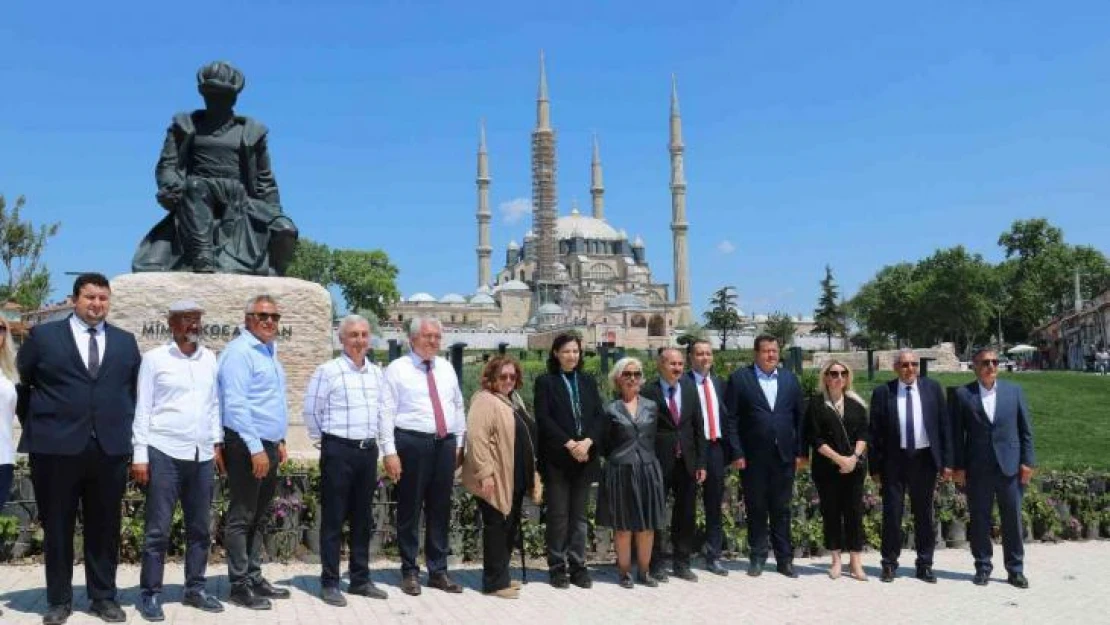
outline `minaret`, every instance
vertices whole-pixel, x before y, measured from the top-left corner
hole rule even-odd
[[[489,186],[491,180],[489,174],[486,142],[485,123],[483,119],[480,126],[480,135],[477,159],[477,201],[478,245],[476,249],[477,254],[478,288],[489,285],[491,280],[490,263],[492,248],[490,244],[490,228],[491,214],[489,204]]]
[[[551,121],[544,57],[541,50],[540,57],[540,76],[537,103],[537,123],[532,135],[532,184],[533,228],[536,238],[536,266],[533,274],[535,285],[555,279],[556,248],[557,195],[556,184],[556,140]]]
[[[591,185],[592,207],[593,217],[600,220],[604,220],[604,192],[603,179],[598,140],[596,134],[593,136],[593,151],[591,167]]]
[[[671,166],[671,176],[670,185],[672,200],[672,219],[671,228],[673,236],[674,296],[674,303],[677,308],[675,323],[676,327],[687,326],[692,320],[689,290],[689,276],[687,242],[688,224],[686,220],[686,184],[683,160],[684,149],[676,79],[672,74],[672,89],[670,109],[670,140],[669,147]]]

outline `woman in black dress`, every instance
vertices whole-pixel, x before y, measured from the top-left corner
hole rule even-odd
[[[857,580],[866,581],[861,559],[863,543],[863,485],[866,468],[864,459],[868,443],[868,420],[866,404],[852,389],[852,373],[848,366],[835,359],[823,365],[820,377],[821,395],[811,398],[806,411],[810,445],[813,449],[812,476],[818,491],[823,521],[825,547],[833,554],[828,576],[836,580],[841,574],[841,549],[850,551],[850,575]]]
[[[629,356],[617,362],[609,376],[620,396],[606,405],[607,429],[603,440],[605,463],[599,488],[597,524],[615,529],[615,539],[621,587],[632,588],[631,565],[631,547],[635,539],[638,562],[638,581],[651,588],[659,584],[649,573],[654,531],[662,525],[666,498],[661,467],[655,454],[655,443],[658,409],[655,403],[639,394],[643,381],[642,362]]]
[[[600,395],[595,380],[582,371],[581,339],[576,334],[564,333],[554,339],[547,363],[547,373],[538,377],[534,384],[534,408],[538,430],[538,461],[545,488],[546,539],[550,584],[557,588],[567,588],[571,582],[582,588],[590,588],[592,582],[586,566],[587,500],[591,483],[596,476],[598,463],[598,449],[595,443],[602,435],[605,422]]]

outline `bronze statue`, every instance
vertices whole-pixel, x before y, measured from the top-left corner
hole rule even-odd
[[[243,73],[226,62],[214,62],[197,70],[198,87],[206,108],[173,116],[156,168],[157,202],[170,213],[145,236],[132,260],[132,272],[175,271],[261,275],[283,275],[290,261],[298,232],[290,219],[283,214],[267,147],[267,128],[256,120],[234,114],[233,107],[246,82]]]

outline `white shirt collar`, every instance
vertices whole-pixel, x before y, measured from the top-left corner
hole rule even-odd
[[[200,344],[197,345],[197,349],[190,355],[186,355],[180,348],[175,341],[170,340],[168,343],[170,353],[178,357],[193,360],[200,359],[203,355],[203,350],[205,350],[205,346]]]
[[[90,326],[75,314],[71,314],[70,317],[71,326],[81,333],[87,333],[92,326]],[[105,321],[100,321],[95,327],[98,335],[104,334]]]
[[[364,356],[363,365],[360,367],[354,363],[354,362],[344,351],[341,355],[342,358],[351,369],[352,370],[361,373],[368,371],[370,363],[369,359]]]
[[[980,395],[983,396],[992,395],[996,394],[998,386],[996,381],[993,387],[989,389],[983,386],[981,382],[977,382],[979,387]]]

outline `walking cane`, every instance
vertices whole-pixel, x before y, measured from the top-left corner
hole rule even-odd
[[[525,555],[525,546],[523,528],[523,512],[522,509],[517,511],[518,545],[520,552],[520,560],[521,566],[522,584],[527,584],[527,571]]]

